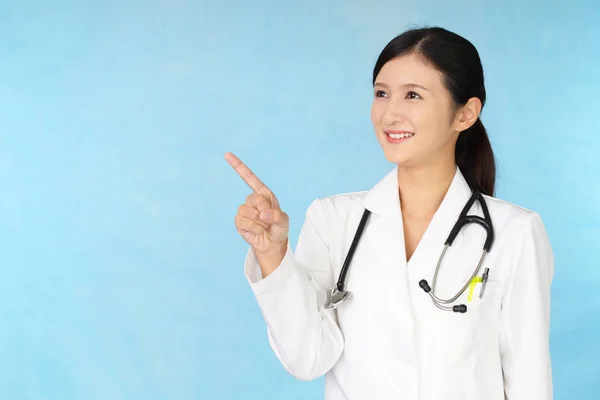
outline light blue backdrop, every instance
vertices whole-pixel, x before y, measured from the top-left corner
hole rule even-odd
[[[322,399],[322,379],[304,383],[286,375],[268,346],[263,321],[241,271],[247,246],[234,230],[233,217],[249,191],[223,160],[223,152],[234,151],[274,190],[291,219],[291,235],[294,245],[309,202],[316,197],[370,188],[389,168],[372,133],[369,118],[372,66],[382,46],[406,27],[426,24],[441,25],[467,37],[478,47],[484,63],[489,100],[483,114],[500,164],[498,196],[542,213],[557,257],[552,320],[552,348],[556,399],[600,399],[600,156],[600,125],[598,117],[600,82],[600,4],[596,1],[402,1],[175,1],[0,1],[0,399],[185,399]]]

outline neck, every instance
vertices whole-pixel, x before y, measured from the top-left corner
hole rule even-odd
[[[445,196],[456,173],[456,165],[453,159],[452,163],[440,164],[441,163],[424,166],[414,167],[398,167],[398,179],[401,210],[403,215],[412,219],[431,219],[439,207]]]

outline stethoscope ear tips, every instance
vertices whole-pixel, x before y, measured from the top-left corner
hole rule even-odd
[[[466,313],[467,310],[467,306],[463,304],[459,305],[456,305],[452,308],[454,312],[461,313]]]
[[[457,305],[452,306],[451,308],[448,306],[444,306],[439,303],[438,302],[437,298],[431,293],[431,288],[427,281],[424,279],[419,282],[419,286],[427,293],[429,293],[437,307],[442,309],[445,310],[452,310],[453,312],[460,313],[466,313],[467,311],[467,306],[463,304]]]

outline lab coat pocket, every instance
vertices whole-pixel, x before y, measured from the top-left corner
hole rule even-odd
[[[468,289],[452,304],[464,304],[468,307],[466,314],[440,310],[431,303],[432,311],[429,316],[427,339],[423,344],[429,356],[425,362],[425,370],[434,377],[435,387],[426,389],[430,398],[450,400],[483,399],[485,391],[485,380],[479,375],[486,369],[482,369],[482,365],[488,365],[489,358],[494,356],[494,342],[497,335],[495,322],[499,315],[499,306],[502,286],[500,282],[488,281],[485,290],[483,298],[479,297],[481,283],[476,284],[472,293]],[[452,296],[441,296],[447,293],[454,294],[465,282],[444,282],[444,291],[440,290],[440,296],[447,298]]]
[[[495,313],[497,283],[489,280],[485,286],[484,296],[480,298],[482,284],[478,283],[468,288],[453,304],[464,304],[468,308],[465,313],[437,310],[433,318],[434,342],[440,353],[444,355],[444,362],[451,365],[457,365],[474,356],[481,338],[491,326],[489,313]],[[448,282],[449,286],[459,289],[464,282]]]

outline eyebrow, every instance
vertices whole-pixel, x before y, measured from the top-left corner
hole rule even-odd
[[[400,85],[400,87],[407,88],[417,88],[422,89],[429,92],[430,91],[426,88],[420,85],[413,83],[408,83],[406,84]],[[379,82],[374,83],[374,87],[378,87],[377,86],[389,89],[389,87],[387,84]]]

